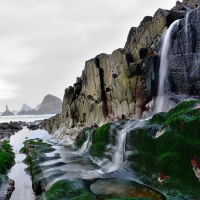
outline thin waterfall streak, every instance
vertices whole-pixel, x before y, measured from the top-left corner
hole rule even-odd
[[[115,146],[115,151],[112,157],[112,161],[107,161],[109,162],[104,163],[99,171],[99,173],[106,173],[110,172],[115,171],[121,167],[123,163],[123,158],[125,150],[126,137],[128,132],[140,126],[145,120],[141,120],[139,121],[135,121],[135,123],[132,121],[127,122],[127,123],[123,129],[118,132],[117,143],[116,148]]]
[[[166,102],[167,100],[164,95],[165,95],[165,91],[167,90],[168,82],[167,76],[168,72],[168,63],[169,55],[168,57],[169,51],[169,50],[171,42],[171,33],[174,28],[179,22],[179,20],[177,20],[173,22],[167,30],[164,36],[164,40],[162,45],[161,56],[160,66],[159,73],[159,78],[158,91],[158,95],[160,97],[156,99],[156,113],[164,110],[164,104],[168,103]]]
[[[189,44],[188,37],[188,28],[189,16],[189,12],[186,13],[185,22],[185,30],[186,38],[185,36],[186,40],[185,44],[186,46],[186,52],[185,52],[187,56],[184,57],[187,58],[188,54],[189,50],[188,52],[188,42]],[[186,69],[188,65],[188,61],[186,58],[184,69],[184,73],[185,85],[185,89],[187,93],[188,78],[187,77],[187,69]]]
[[[90,139],[91,133],[90,131],[87,131],[87,136],[88,134],[87,139],[83,144],[81,148],[78,152],[79,155],[81,155],[85,153],[86,153],[89,148]]]

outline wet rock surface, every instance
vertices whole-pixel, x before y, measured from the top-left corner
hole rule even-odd
[[[6,200],[10,199],[10,197],[15,188],[14,186],[14,182],[11,178],[10,180],[6,175],[0,175],[0,199],[2,200]]]
[[[20,151],[20,153],[25,153],[27,156],[23,162],[29,166],[26,170],[30,175],[31,175],[33,184],[32,185],[33,191],[38,194],[39,194],[44,191],[45,191],[46,182],[41,173],[42,173],[42,169],[43,167],[38,165],[46,161],[60,158],[59,155],[56,155],[49,157],[46,156],[45,153],[49,153],[55,150],[55,149],[51,147],[51,145],[44,143],[43,144],[41,139],[34,139],[36,140],[32,140],[26,141],[24,142],[24,146]],[[61,176],[62,175],[57,172],[57,176]]]
[[[23,127],[21,127],[27,123],[23,122],[11,122],[13,121],[10,122],[0,123],[0,140],[7,139],[9,139],[11,135],[12,135],[19,131],[20,129],[21,131]]]
[[[37,120],[37,121],[26,123],[27,128],[30,130],[36,130],[41,128],[41,126],[42,120]]]
[[[14,165],[14,154],[10,145],[7,141],[2,141],[4,142],[0,142],[0,199],[5,200],[9,199],[12,193],[15,188],[14,186],[14,182],[13,180],[8,178],[7,173],[10,168]]]
[[[100,198],[103,199],[110,198],[108,199],[116,198],[114,199],[121,198],[127,198],[136,197],[147,198],[157,200],[165,200],[166,198],[165,196],[158,192],[149,188],[146,186],[140,185],[140,184],[133,181],[122,179],[98,179],[98,180],[91,184],[90,187],[91,191]]]
[[[9,140],[10,136],[14,135],[14,134],[23,129],[23,127],[27,127],[30,130],[34,130],[41,129],[41,126],[42,120],[37,120],[33,122],[14,121],[0,123],[0,140],[4,140],[5,139]]]

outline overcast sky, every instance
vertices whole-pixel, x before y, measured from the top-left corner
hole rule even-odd
[[[147,15],[152,16],[158,8],[171,9],[175,4],[176,0],[79,0],[0,0],[0,97],[0,111],[4,111],[7,103],[10,110],[19,110],[24,102],[33,108],[37,105],[36,104],[41,103],[46,94],[51,94],[63,99],[64,89],[73,84],[84,68],[85,61],[90,59],[101,53],[106,53],[111,54],[113,50],[124,47],[128,33],[131,27],[138,26],[141,20]]]

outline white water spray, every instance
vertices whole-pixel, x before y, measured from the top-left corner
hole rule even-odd
[[[91,139],[90,140],[91,136],[91,132],[89,131],[87,131],[87,139],[82,146],[79,152],[77,153],[80,155],[81,155],[87,152],[89,148],[89,146]]]
[[[158,92],[158,96],[157,96],[155,105],[156,107],[156,113],[164,111],[167,106],[168,108],[167,104],[169,104],[169,101],[165,93],[168,86],[167,73],[168,75],[168,61],[169,57],[168,57],[170,45],[171,43],[171,33],[175,26],[178,25],[179,21],[180,20],[177,20],[173,22],[167,30],[165,36],[164,35],[164,40],[162,45],[161,56],[160,66],[159,73],[159,79]]]
[[[100,162],[97,164],[101,165],[101,169],[98,171],[101,173],[106,173],[115,171],[121,167],[124,161],[123,157],[124,155],[125,150],[126,136],[128,132],[140,126],[144,121],[145,120],[133,121],[130,120],[125,124],[123,129],[119,131],[118,130],[117,141],[117,145],[116,145],[114,153],[112,157],[112,161],[107,160],[107,162],[106,163],[104,159],[100,164]]]

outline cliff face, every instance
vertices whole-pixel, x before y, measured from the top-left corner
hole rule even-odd
[[[99,126],[109,121],[115,121],[123,118],[138,119],[147,114],[151,110],[153,103],[153,99],[157,94],[159,74],[160,51],[162,41],[160,39],[172,22],[178,19],[182,19],[179,24],[178,28],[172,34],[172,46],[169,53],[170,55],[169,87],[172,92],[180,92],[188,94],[195,94],[200,93],[198,82],[198,63],[194,59],[198,57],[199,47],[199,9],[196,9],[190,17],[187,25],[188,39],[185,34],[186,26],[186,13],[197,7],[200,3],[200,1],[194,0],[185,0],[181,3],[177,2],[175,7],[169,10],[158,9],[153,17],[145,16],[138,27],[132,27],[128,35],[127,41],[123,49],[114,50],[111,55],[101,54],[90,60],[85,62],[85,67],[80,78],[77,78],[76,83],[65,90],[62,107],[62,114],[43,122],[43,127],[51,133],[56,132],[59,137],[69,135],[73,138],[73,133],[77,133],[77,129],[96,123]],[[183,78],[185,70],[185,57],[186,53],[188,64],[187,72],[188,82],[187,89],[183,88]],[[187,49],[184,44],[186,40],[189,41]]]

